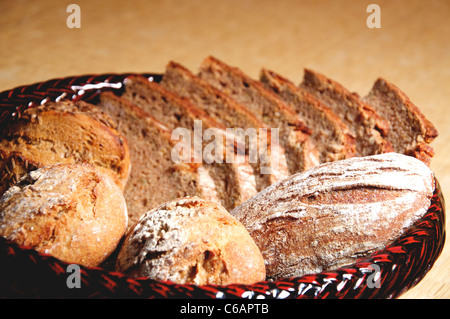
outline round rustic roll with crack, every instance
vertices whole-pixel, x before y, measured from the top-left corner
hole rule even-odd
[[[107,175],[102,173],[92,166],[87,164],[55,164],[32,171],[20,179],[18,183],[8,189],[0,198],[0,235],[20,245],[31,247],[40,252],[48,254],[68,263],[74,263],[86,266],[97,266],[107,258],[116,248],[126,231],[128,220],[126,204],[119,186]]]
[[[117,258],[116,270],[124,273],[132,277],[147,277],[161,281],[170,281],[181,284],[194,284],[198,285],[213,284],[223,285],[232,283],[251,284],[265,279],[265,268],[262,256],[255,243],[241,223],[219,204],[196,197],[185,197],[165,203],[143,215],[127,235]]]
[[[28,163],[33,162],[39,167],[62,163],[89,163],[105,174],[109,175],[123,190],[128,180],[131,167],[131,162],[127,140],[116,130],[117,126],[112,119],[95,105],[81,101],[76,102],[63,100],[58,102],[51,102],[35,107],[29,108],[20,113],[19,117],[6,123],[0,132],[0,169],[0,191],[6,189],[26,173],[30,171],[27,167],[23,166],[19,169],[17,165],[20,161],[14,161],[18,157],[22,159],[22,163]]]

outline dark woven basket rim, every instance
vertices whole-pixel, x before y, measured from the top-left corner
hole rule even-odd
[[[341,299],[396,298],[419,282],[431,268],[441,253],[445,242],[445,203],[438,180],[428,212],[399,238],[385,248],[359,260],[353,264],[330,271],[273,281],[265,281],[250,285],[231,284],[226,286],[210,285],[201,286],[189,285],[181,285],[168,282],[160,282],[146,278],[130,278],[122,274],[102,268],[91,268],[79,266],[81,277],[81,288],[68,288],[68,279],[71,273],[68,269],[69,264],[29,248],[17,245],[0,237],[0,297],[5,298],[140,298],[204,298],[295,299]],[[101,91],[110,90],[118,94],[122,93],[124,80],[135,73],[99,74],[64,77],[14,88],[0,93],[0,124],[20,115],[24,109],[36,106],[48,101],[63,99],[82,100],[96,104]],[[157,82],[162,78],[162,74],[142,73],[145,77]]]

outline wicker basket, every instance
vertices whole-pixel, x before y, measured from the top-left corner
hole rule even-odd
[[[173,284],[169,282],[159,282],[146,278],[129,278],[123,274],[110,271],[106,268],[93,268],[79,267],[81,283],[80,288],[69,288],[68,279],[71,273],[68,269],[68,264],[29,248],[19,246],[0,237],[0,297],[5,298],[210,298],[288,299],[359,298],[395,298],[418,283],[431,268],[443,249],[445,238],[445,205],[443,195],[437,181],[431,205],[427,213],[394,242],[383,249],[350,265],[335,270],[293,278],[287,278],[276,281],[265,281],[250,285],[202,286]],[[48,100],[69,99],[97,103],[100,91],[111,90],[120,94],[123,88],[123,81],[132,74],[107,74],[67,77],[20,87],[0,93],[0,123],[20,115],[21,110],[38,105]],[[159,82],[163,76],[158,74],[140,74]]]

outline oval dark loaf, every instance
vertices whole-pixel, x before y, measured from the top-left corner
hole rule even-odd
[[[365,157],[358,157],[324,164],[305,172],[294,175],[287,179],[271,186],[230,212],[244,224],[260,249],[265,260],[268,277],[274,279],[324,271],[354,262],[357,257],[363,256],[384,247],[398,237],[427,211],[434,189],[434,176],[432,171],[422,162],[412,157],[395,153],[388,153]]]

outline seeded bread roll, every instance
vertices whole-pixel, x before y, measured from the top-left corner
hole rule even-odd
[[[33,248],[40,252],[49,254],[63,261],[88,266],[97,266],[102,262],[114,251],[126,230],[128,221],[126,204],[122,192],[115,182],[107,175],[102,173],[92,166],[87,164],[56,164],[31,171],[16,184],[8,189],[0,199],[0,235],[18,244]]]
[[[251,284],[265,279],[265,270],[263,258],[255,243],[241,223],[227,212],[221,205],[195,197],[186,197],[165,203],[145,214],[126,236],[117,260],[117,271],[123,272],[132,277],[146,276],[160,281],[170,281],[181,284],[194,284],[198,285],[211,284],[227,285],[232,283]]]
[[[18,119],[8,122],[0,132],[0,148],[3,154],[2,161],[9,159],[15,156],[20,156],[27,159],[27,162],[32,161],[40,167],[60,163],[88,163],[96,166],[99,170],[108,175],[123,189],[127,181],[130,170],[130,158],[126,139],[115,129],[115,125],[108,116],[94,105],[84,102],[61,101],[59,102],[50,102],[41,106],[30,108],[24,111]],[[13,182],[5,177],[2,183],[9,183]]]

